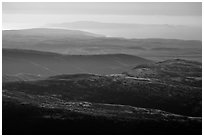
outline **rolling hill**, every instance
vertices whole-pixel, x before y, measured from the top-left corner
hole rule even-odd
[[[140,108],[124,105],[111,104],[97,103],[74,101],[68,101],[60,99],[56,96],[42,95],[25,93],[21,92],[5,91],[3,94],[3,134],[9,135],[18,134],[48,135],[55,134],[61,135],[68,134],[88,135],[93,134],[105,135],[106,134],[141,134],[145,135],[156,134],[201,134],[202,120],[198,117],[188,117],[180,115],[177,115],[156,109]]]
[[[139,65],[124,73],[125,74],[132,77],[147,78],[157,80],[174,84],[183,84],[190,85],[198,87],[202,87],[202,63],[198,62],[191,61],[180,59],[174,59],[172,60],[168,60],[154,63],[146,64]]]
[[[66,54],[77,55],[114,54],[118,54],[118,53],[134,55],[150,59],[159,60],[163,60],[175,58],[180,58],[193,60],[197,61],[201,61],[202,51],[201,53],[202,46],[202,42],[197,40],[189,40],[167,39],[129,39],[114,37],[104,37],[106,36],[81,31],[73,30],[53,29],[39,28],[34,29],[16,30],[4,30],[2,33],[2,37],[3,41],[2,42],[3,48],[21,49],[25,49],[42,51],[46,51]]]
[[[178,114],[190,116],[201,116],[202,112],[202,87],[198,84],[202,81],[192,78],[190,82],[189,81],[185,82],[186,81],[176,82],[172,80],[175,76],[170,74],[167,81],[163,76],[158,74],[157,77],[150,77],[153,75],[145,75],[144,77],[132,76],[125,74],[98,75],[95,74],[76,74],[72,75],[62,75],[52,76],[48,78],[43,79],[34,81],[25,81],[7,82],[3,83],[3,90],[8,91],[18,92],[22,91],[27,94],[40,95],[44,96],[45,95],[51,96],[52,95],[56,96],[61,99],[68,101],[85,101],[99,103],[118,104],[129,105],[137,107],[149,108],[158,109]],[[178,74],[177,79],[181,78],[182,80],[183,76]]]
[[[143,63],[147,63],[152,62],[152,61],[142,58],[136,56],[121,54],[114,54],[92,55],[64,55],[55,53],[45,52],[34,51],[30,50],[8,49],[3,49],[2,53],[3,65],[3,74],[12,75],[27,74],[41,76],[41,77],[48,76],[63,74],[87,73],[103,74],[120,73],[127,69],[128,68],[130,68],[135,65]]]
[[[181,60],[168,60],[163,62],[152,63],[151,67],[147,68],[148,65],[139,65],[133,68],[128,72],[121,74],[102,75],[90,74],[57,75],[42,79],[24,80],[15,79],[12,81],[4,81],[2,86],[3,104],[3,134],[144,134],[183,134],[201,134],[202,128],[202,85],[191,83],[201,83],[196,79],[200,74],[200,63],[196,62]],[[182,79],[189,79],[183,76],[184,73],[192,78],[190,83],[185,81],[175,82],[173,78]],[[185,68],[184,72],[180,74],[179,71]],[[168,72],[168,75],[163,76],[162,74]],[[138,71],[141,71],[141,75],[138,75]],[[196,74],[192,72],[198,70]]]
[[[71,30],[49,29],[35,29],[3,31],[2,70],[2,100],[3,134],[92,134],[198,134],[202,134],[202,62],[200,64],[202,52],[202,42],[193,40],[163,39],[137,39],[111,38],[86,32]],[[181,59],[172,59],[176,57]]]

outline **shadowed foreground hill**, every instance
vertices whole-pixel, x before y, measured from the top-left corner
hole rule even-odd
[[[201,105],[202,99],[202,91],[200,87],[195,87],[186,85],[174,84],[166,83],[153,80],[130,77],[122,76],[101,76],[85,74],[81,74],[77,75],[73,75],[69,76],[64,75],[62,76],[52,77],[48,79],[35,81],[21,81],[15,82],[3,83],[3,89],[10,91],[20,92],[24,92],[28,94],[51,95],[55,95],[67,101],[84,101],[100,103],[116,104],[131,105],[131,106],[149,108],[159,109],[174,113],[179,114],[191,116],[201,116],[202,109]]]
[[[64,100],[57,98],[57,96],[42,95],[38,95],[26,94],[22,92],[11,92],[5,91],[3,95],[3,134],[72,134],[201,134],[201,118],[185,117],[186,116],[177,115],[154,109],[138,108],[124,105],[108,104],[95,103],[85,102],[68,102]]]
[[[3,81],[3,134],[201,134],[202,128],[201,115],[202,117],[202,87],[200,83],[202,83],[201,75],[202,71],[200,63],[184,60],[176,59],[156,63],[140,65],[135,67],[131,70],[122,74],[101,75],[91,74],[57,75],[42,79],[37,79],[29,81],[23,80]]]

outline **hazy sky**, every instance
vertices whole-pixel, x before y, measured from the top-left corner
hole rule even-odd
[[[92,3],[57,3],[53,2],[49,3],[22,3],[18,2],[20,3],[3,3],[3,13],[14,14],[86,14],[119,15],[160,15],[181,16],[201,16],[202,11],[201,10],[201,3],[163,3],[159,2],[155,3],[114,3],[98,3],[100,2]]]
[[[123,3],[98,3],[100,2],[92,3],[58,3],[52,2],[48,3],[42,2],[44,3],[24,3],[20,2],[18,3],[3,3],[3,13],[16,14],[106,14],[111,15],[109,14],[116,15],[168,15],[173,16],[171,15],[182,16],[201,16],[201,3],[158,3]]]
[[[92,3],[56,3],[51,2],[49,3],[30,3],[20,2],[18,3],[10,2],[8,3],[3,3],[3,29],[14,29],[32,27],[37,27],[49,23],[60,23],[65,22],[84,21],[82,20],[91,21],[107,22],[122,23],[126,23],[149,24],[158,24],[181,25],[196,26],[201,27],[202,15],[202,3],[171,3],[167,2],[161,3],[156,2],[152,3],[123,3],[98,3],[100,2]]]

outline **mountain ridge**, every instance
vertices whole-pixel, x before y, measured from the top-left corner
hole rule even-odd
[[[3,70],[3,74],[12,74],[10,75],[21,73],[29,73],[37,75],[48,76],[60,74],[87,73],[106,74],[117,73],[121,72],[130,67],[134,64],[134,65],[146,62],[147,63],[152,61],[147,59],[131,55],[121,54],[113,54],[85,55],[65,55],[54,53],[30,50],[14,49],[4,49],[3,47],[2,54]]]
[[[30,32],[30,30],[20,30],[12,31],[3,31],[2,36],[2,48],[19,49],[36,50],[40,51],[53,52],[63,54],[89,55],[92,54],[114,54],[119,53],[123,54],[136,55],[145,58],[156,60],[164,60],[169,59],[173,57],[177,57],[187,59],[197,60],[201,61],[202,51],[201,53],[202,45],[202,41],[190,40],[166,39],[130,39],[110,37],[95,37],[88,35],[84,35],[86,34],[81,35],[82,32],[80,30],[80,35],[78,35],[78,30],[76,34],[64,35],[64,31],[67,32],[69,30],[53,29],[47,29],[54,31],[51,33],[49,33],[40,29],[37,29],[37,33]],[[75,30],[74,30],[69,33],[75,33]],[[56,30],[60,32],[55,33]]]
[[[202,40],[201,35],[200,27],[196,26],[179,25],[159,24],[145,24],[125,23],[118,23],[106,22],[86,21],[78,21],[74,22],[67,22],[61,23],[49,24],[45,25],[46,27],[61,28],[73,29],[86,30],[94,33],[105,34],[108,36],[117,37],[136,38],[136,37],[141,38],[149,38],[153,37],[162,38],[176,38],[190,40]]]

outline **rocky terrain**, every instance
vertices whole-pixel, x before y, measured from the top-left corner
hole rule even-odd
[[[198,62],[184,60],[182,59],[170,59],[172,60],[161,61],[161,62],[145,64],[139,65],[133,68],[130,71],[123,73],[129,76],[135,77],[139,77],[152,79],[167,83],[177,84],[189,86],[198,87],[202,87],[202,64]]]
[[[3,120],[4,134],[93,134],[201,134],[202,98],[202,89],[201,85],[202,81],[201,77],[202,71],[200,63],[176,59],[156,63],[139,65],[122,74],[101,75],[91,74],[84,74],[62,75],[53,76],[46,78],[26,81],[26,80],[3,81]]]
[[[201,118],[197,117],[190,117],[178,115],[155,109],[141,108],[124,105],[112,104],[96,103],[76,101],[67,101],[59,99],[57,95],[39,95],[27,94],[23,92],[12,92],[5,90],[7,91],[3,91],[3,124],[4,128],[3,133],[6,134],[201,134]]]

